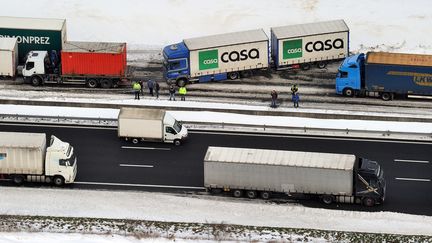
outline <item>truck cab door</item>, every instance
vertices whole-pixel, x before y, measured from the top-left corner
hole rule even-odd
[[[27,61],[25,65],[22,72],[24,77],[30,77],[34,74],[36,73],[35,62],[31,61]]]
[[[167,142],[173,142],[177,137],[177,133],[174,128],[169,126],[165,126],[164,141]]]

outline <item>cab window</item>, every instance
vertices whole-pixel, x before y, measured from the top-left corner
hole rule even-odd
[[[27,62],[26,65],[26,70],[30,70],[33,69],[35,64],[33,63],[35,62]]]
[[[166,127],[166,133],[174,134],[178,134],[177,133],[172,127]]]

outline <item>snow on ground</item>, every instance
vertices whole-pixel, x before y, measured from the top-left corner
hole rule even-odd
[[[430,30],[432,1],[426,0],[415,0],[411,1],[397,0],[392,1],[382,0],[369,1],[309,0],[298,1],[294,0],[274,0],[270,1],[256,0],[244,0],[232,1],[228,0],[210,1],[188,0],[166,0],[152,1],[130,0],[125,1],[85,0],[62,0],[58,1],[42,0],[29,1],[21,0],[12,1],[6,0],[0,0],[0,15],[7,16],[67,18],[68,40],[105,41],[126,41],[134,48],[159,48],[163,45],[179,42],[184,38],[262,28],[269,34],[270,27],[338,19],[345,19],[350,29],[350,48],[354,51],[374,49],[389,51],[411,52],[432,54],[432,41],[427,34]]]

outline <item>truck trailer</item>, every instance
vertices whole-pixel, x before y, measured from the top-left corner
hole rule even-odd
[[[54,183],[57,187],[66,184],[73,183],[76,177],[77,169],[77,158],[74,152],[74,148],[68,143],[64,142],[52,135],[48,146],[45,133],[2,132],[0,132],[0,175],[9,178],[15,183],[21,185],[24,181],[37,182]]]
[[[122,138],[135,144],[139,143],[141,141],[173,143],[177,146],[182,144],[188,137],[188,130],[168,112],[160,109],[132,108],[124,107],[120,109],[118,120],[118,137]]]
[[[308,70],[314,65],[321,69],[326,67],[328,63],[341,60],[348,56],[349,50],[349,29],[344,20],[334,20],[321,22],[293,25],[271,28],[271,56],[275,66],[276,70],[301,67],[300,68],[304,70]]]
[[[50,52],[54,51],[58,53],[62,50],[64,44],[67,40],[66,27],[66,19],[34,18],[12,17],[0,16],[0,37],[13,37],[17,38],[18,44],[18,54],[19,52],[18,60],[19,64],[24,64],[26,60],[26,55],[31,51],[41,50]]]
[[[18,63],[18,51],[17,38],[0,38],[0,78],[13,78],[16,76],[16,72]]]
[[[249,70],[267,68],[269,61],[269,48],[268,37],[262,29],[253,30],[222,34],[203,37],[192,38],[183,40],[183,42],[167,46],[163,49],[164,61],[164,75],[168,83],[175,83],[179,86],[183,86],[189,82],[203,82],[216,81],[230,79],[237,79],[240,74],[246,74]]]
[[[232,192],[233,197],[240,197],[244,195],[251,199],[259,196],[264,199],[270,198],[274,193],[281,194],[294,198],[317,198],[328,204],[333,202],[350,203],[361,203],[367,206],[372,206],[383,203],[385,198],[386,185],[381,167],[377,162],[363,158],[358,158],[354,155],[349,154],[324,153],[258,149],[221,147],[208,147],[204,160],[204,184],[207,190],[213,193],[219,193],[223,191]]]
[[[105,88],[117,87],[120,82],[124,82],[129,80],[127,73],[127,62],[126,43],[88,42],[66,42],[60,53],[60,57],[46,51],[30,51],[27,58],[23,71],[23,76],[26,83],[30,83],[35,86],[42,85],[45,83],[63,83],[67,82],[80,83],[85,83],[87,87],[92,88],[100,87]]]
[[[428,96],[432,95],[432,55],[411,54],[380,52],[370,52],[365,55],[362,53],[351,56],[345,59],[339,68],[336,80],[336,93],[342,95],[350,97],[357,96],[363,97],[368,96],[378,96],[385,100],[392,100],[396,94],[407,97],[411,95]]]

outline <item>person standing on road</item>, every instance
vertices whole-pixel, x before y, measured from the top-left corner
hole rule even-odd
[[[293,93],[293,99],[292,97],[293,103],[295,108],[298,108],[299,106],[299,102],[300,98],[298,93],[297,91],[294,95]]]
[[[138,82],[141,88],[140,89],[140,94],[143,95],[144,95],[143,90],[144,84],[143,86],[143,82],[144,81],[140,80]]]
[[[140,100],[140,97],[141,87],[139,83],[140,82],[134,82],[132,87],[135,95],[135,100]]]
[[[169,93],[170,97],[169,99],[171,102],[172,98],[175,102],[175,94],[176,90],[174,86],[175,85],[171,85],[169,88]]]
[[[276,91],[274,90],[272,90],[271,93],[271,106],[272,108],[276,108],[277,106],[277,99],[278,95]]]
[[[156,99],[160,98],[159,97],[160,86],[158,82],[156,81],[155,80],[155,85],[154,90],[155,88]]]
[[[152,96],[154,96],[153,93],[154,85],[154,81],[150,79],[147,81],[147,86],[149,90],[149,94]]]
[[[291,87],[291,91],[293,95],[298,92],[298,88],[297,84],[293,84]]]
[[[185,97],[187,92],[186,87],[186,85],[183,86],[179,88],[179,93],[181,97],[181,100],[184,101],[185,101]]]

